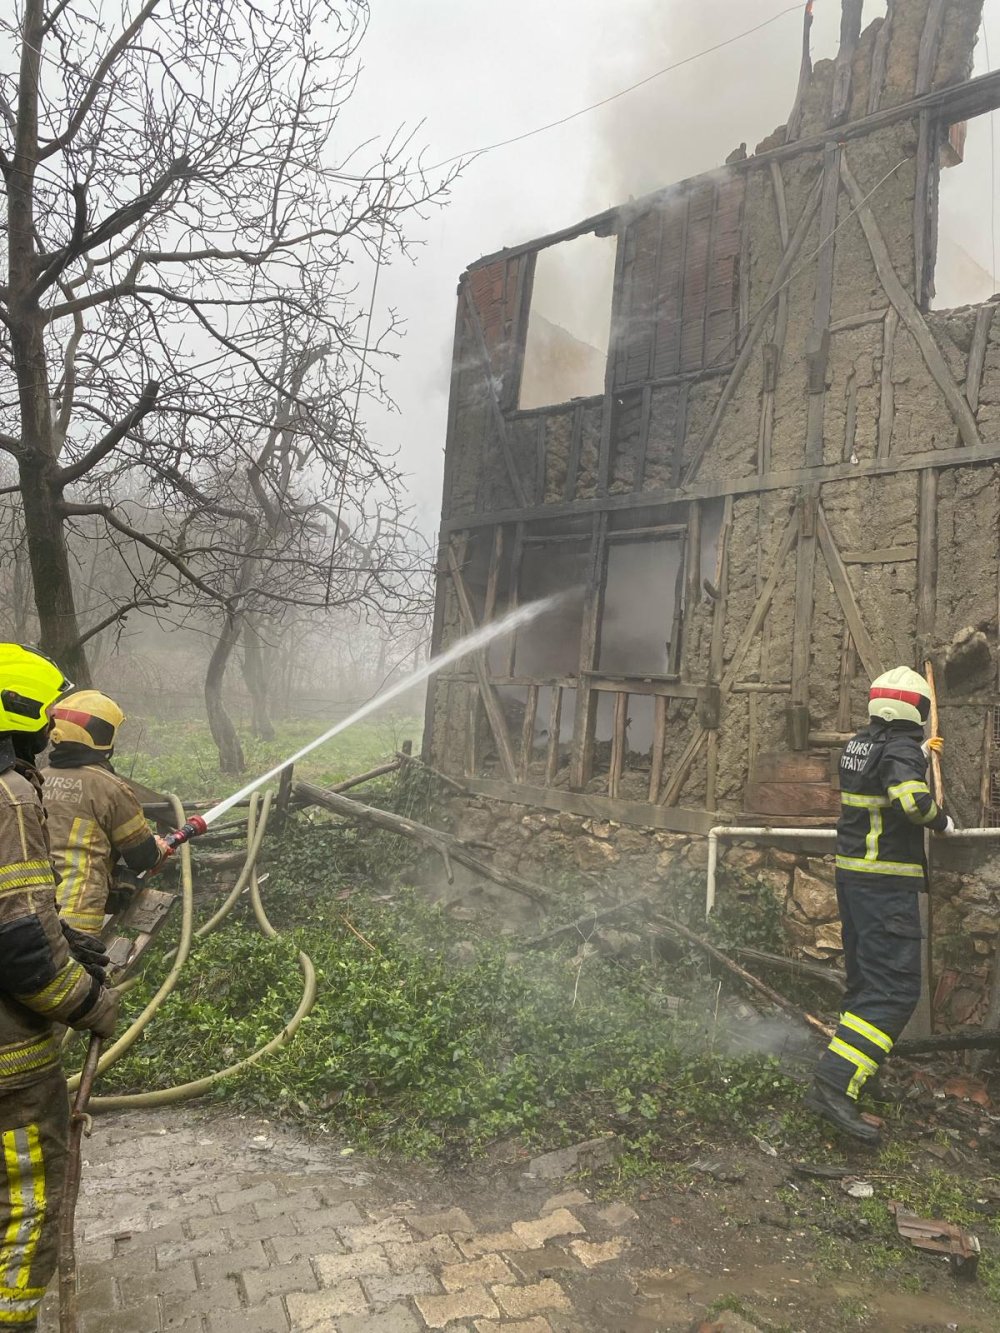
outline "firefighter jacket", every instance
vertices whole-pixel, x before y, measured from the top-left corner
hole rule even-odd
[[[136,796],[105,762],[97,759],[81,766],[57,766],[60,747],[55,747],[50,765],[42,770],[44,798],[53,862],[61,881],[56,894],[60,915],[72,927],[96,935],[102,928],[115,863],[121,856],[131,870],[138,872],[155,867],[160,854]]]
[[[837,829],[836,864],[841,882],[878,889],[923,888],[925,881],[924,830],[942,831],[948,819],[935,803],[927,783],[927,760],[922,749],[923,729],[915,723],[873,721],[849,742],[840,759],[841,813]]]
[[[29,765],[16,764],[9,740],[0,737],[0,1093],[27,1086],[50,1076],[60,1065],[59,1049],[53,1033],[54,1022],[86,1028],[102,994],[102,986],[70,954],[55,906],[55,878],[50,858],[37,775]]]

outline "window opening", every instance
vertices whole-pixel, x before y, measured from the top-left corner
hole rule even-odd
[[[561,593],[559,600],[548,612],[517,631],[514,675],[540,679],[576,675],[579,671],[580,645],[589,557],[589,547],[566,542],[555,545],[525,545],[518,579],[520,604]]]
[[[615,542],[609,546],[598,666],[601,672],[636,677],[669,675],[675,668],[679,614],[679,578],[682,571],[684,542],[678,539],[635,542]]]
[[[610,335],[617,239],[589,234],[542,250],[536,255],[518,406],[524,410],[567,402],[578,398],[603,394]]]
[[[998,213],[993,196],[997,180],[1000,146],[994,112],[951,126],[942,150],[938,206],[938,226],[932,309],[952,309],[988,301],[997,291]]]

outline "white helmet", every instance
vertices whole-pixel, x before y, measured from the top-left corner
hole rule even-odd
[[[930,688],[926,680],[914,670],[904,666],[895,668],[878,677],[870,687],[868,711],[871,718],[889,722],[904,721],[923,725],[929,717],[931,697]]]

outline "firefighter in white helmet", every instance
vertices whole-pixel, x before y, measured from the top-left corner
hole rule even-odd
[[[927,784],[928,750],[941,748],[940,738],[923,738],[930,710],[930,690],[925,678],[907,667],[898,667],[872,682],[868,709],[871,722],[847,744],[840,761],[841,813],[837,828],[836,882],[845,953],[846,989],[837,1032],[819,1062],[806,1105],[850,1136],[874,1144],[879,1140],[878,1129],[860,1116],[856,1102],[861,1088],[885,1060],[916,1008],[921,988],[921,926],[918,893],[928,887],[923,831],[949,835],[955,823],[938,807]]]

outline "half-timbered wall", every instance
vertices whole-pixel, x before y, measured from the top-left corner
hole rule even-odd
[[[890,0],[887,16],[861,31],[862,0],[846,0],[838,59],[803,67],[790,120],[747,159],[470,267],[460,282],[448,432],[434,648],[528,600],[564,590],[558,611],[436,681],[428,706],[427,744],[435,762],[484,794],[687,833],[745,809],[795,818],[834,810],[827,760],[863,714],[868,678],[893,664],[945,660],[948,644],[968,626],[986,631],[992,661],[986,674],[942,673],[947,785],[958,813],[972,823],[1000,808],[995,720],[1000,508],[1000,328],[993,305],[932,313],[937,184],[954,125],[1000,106],[1000,74],[968,81],[982,0]],[[536,257],[541,250],[589,232],[618,241],[604,393],[526,412],[517,409]]]

